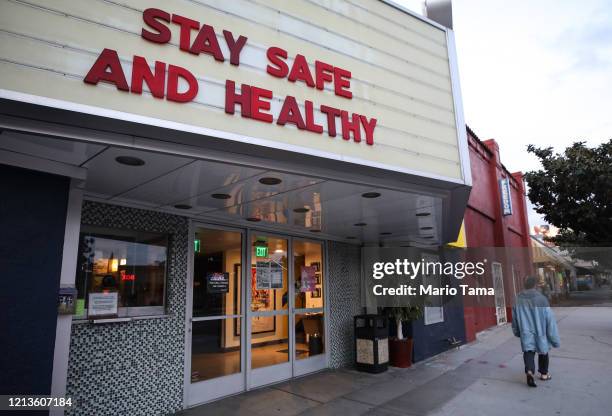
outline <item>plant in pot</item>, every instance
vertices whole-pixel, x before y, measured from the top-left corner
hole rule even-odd
[[[389,337],[389,364],[395,367],[406,368],[411,366],[412,362],[413,343],[412,334],[408,337],[404,337],[403,322],[409,323],[422,317],[422,308],[418,306],[399,306],[397,307],[385,307],[382,312],[391,320],[395,322],[397,328],[396,337]]]

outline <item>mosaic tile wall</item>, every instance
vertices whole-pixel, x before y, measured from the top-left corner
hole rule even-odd
[[[94,325],[87,323],[73,324],[69,360],[67,392],[76,402],[76,406],[65,413],[69,415],[156,415],[172,413],[182,408],[184,369],[184,333],[188,247],[188,220],[184,217],[85,201],[83,206],[82,223],[86,224],[169,234],[169,249],[166,304],[168,317],[102,325]]]
[[[330,340],[329,344],[330,352],[330,367],[335,368],[354,365],[353,316],[362,312],[360,295],[361,253],[361,247],[332,241],[328,241],[328,272],[329,276],[328,293],[330,309],[329,326]]]

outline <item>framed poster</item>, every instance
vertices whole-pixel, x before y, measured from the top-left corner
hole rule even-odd
[[[251,267],[251,283],[250,287],[251,293],[251,305],[252,311],[272,311],[276,309],[276,298],[272,289],[257,289],[257,266]],[[253,317],[251,321],[251,333],[254,334],[269,332],[275,332],[276,328],[275,316],[266,316],[264,317]],[[240,328],[239,319],[234,319],[234,335],[240,336]],[[234,270],[240,280],[241,270],[240,264],[234,264]],[[240,299],[240,295],[236,287],[234,292],[236,299]],[[234,313],[239,314],[241,309],[237,308]],[[238,306],[238,301],[234,303]]]

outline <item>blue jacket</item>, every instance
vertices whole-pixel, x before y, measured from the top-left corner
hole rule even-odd
[[[555,318],[546,298],[540,292],[535,289],[529,289],[518,294],[513,310],[512,321],[512,327],[514,335],[521,338],[522,351],[536,351],[539,353],[547,353],[551,346],[557,348],[561,345]]]

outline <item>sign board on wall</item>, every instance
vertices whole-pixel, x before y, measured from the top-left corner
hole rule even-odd
[[[88,302],[88,317],[92,318],[109,317],[116,317],[118,313],[118,292],[100,292],[98,293],[89,293]]]
[[[512,215],[513,212],[512,207],[511,193],[510,184],[508,179],[502,179],[499,181],[500,187],[500,191],[502,210],[502,215],[506,216],[508,215]]]
[[[363,0],[324,2],[233,1],[220,3],[210,0],[188,2],[175,0],[104,2],[92,0],[50,2],[34,0],[28,3],[4,2],[0,5],[0,95],[40,103],[250,143],[393,170],[416,172],[461,180],[461,169],[446,31],[381,2]]]

